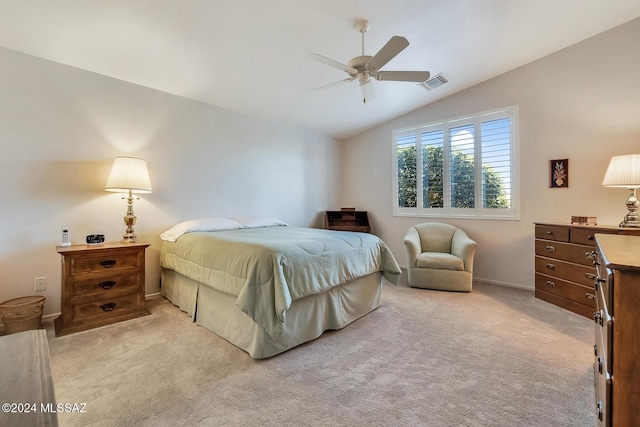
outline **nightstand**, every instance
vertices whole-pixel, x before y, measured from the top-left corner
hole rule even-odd
[[[56,246],[57,252],[61,254],[62,272],[61,285],[62,289],[61,314],[54,322],[56,335],[64,335],[139,317],[150,314],[145,307],[145,249],[150,245],[145,243],[105,243],[97,245],[74,245],[66,247]]]

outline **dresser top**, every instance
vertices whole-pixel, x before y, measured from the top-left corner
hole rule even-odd
[[[629,233],[633,233],[640,234],[640,229],[634,228],[623,227],[608,225],[596,225],[576,224],[564,223],[542,222],[535,222],[534,225],[543,226],[560,226],[564,227],[577,228],[599,230],[597,229],[605,230],[609,230],[628,231]]]
[[[640,236],[604,234],[596,234],[595,237],[604,261],[604,265],[608,268],[620,270],[640,271]]]

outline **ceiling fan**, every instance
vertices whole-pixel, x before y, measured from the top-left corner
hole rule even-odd
[[[381,71],[380,69],[390,61],[409,45],[408,39],[400,36],[394,36],[373,56],[365,55],[364,50],[364,36],[369,28],[369,24],[367,20],[360,20],[355,23],[355,27],[362,35],[362,55],[351,59],[346,65],[339,62],[318,54],[312,54],[313,59],[330,66],[345,71],[349,77],[334,83],[316,88],[316,90],[331,87],[356,80],[358,80],[362,91],[364,103],[374,98],[373,86],[371,82],[371,77],[379,81],[392,81],[413,82],[422,83],[429,79],[430,75],[430,71]]]

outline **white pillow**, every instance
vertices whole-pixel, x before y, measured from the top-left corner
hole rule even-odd
[[[217,231],[232,230],[242,228],[241,224],[229,218],[203,218],[186,221],[178,224],[161,234],[160,238],[165,241],[174,242],[182,235],[190,232],[203,231]]]
[[[258,228],[265,227],[284,226],[288,226],[288,224],[281,220],[276,218],[267,218],[255,217],[252,216],[248,217],[233,218],[240,224],[242,228]]]

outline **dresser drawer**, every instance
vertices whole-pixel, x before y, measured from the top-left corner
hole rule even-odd
[[[545,225],[535,225],[535,237],[539,239],[544,239],[565,242],[569,242],[569,228],[561,226]]]
[[[596,404],[597,426],[600,427],[607,427],[611,426],[611,409],[609,406],[611,402],[612,392],[612,380],[611,376],[607,371],[604,364],[601,360],[603,356],[601,350],[600,344],[596,340],[596,345],[594,346],[595,352],[594,368],[595,390]]]
[[[559,278],[546,275],[540,273],[536,273],[535,278],[535,286],[536,290],[544,291],[579,303],[589,307],[594,311],[596,310],[596,302],[593,296],[594,291],[590,287],[570,282]]]
[[[116,253],[102,253],[72,257],[70,263],[70,274],[73,276],[82,274],[93,273],[108,272],[111,274],[116,274],[120,271],[140,268],[141,264],[139,255],[139,251],[131,251],[125,252],[121,251]]]
[[[613,319],[608,310],[607,306],[604,302],[604,296],[601,287],[596,293],[596,308],[597,310],[594,315],[594,320],[596,324],[596,343],[601,347],[603,355],[605,359],[608,372],[613,375],[613,359],[612,355],[613,343]]]
[[[538,255],[571,262],[588,266],[593,270],[593,257],[587,257],[587,254],[592,254],[592,248],[582,245],[563,243],[545,240],[535,240],[535,254]]]
[[[613,292],[614,290],[613,282],[614,280],[613,273],[600,263],[600,257],[598,257],[598,262],[596,263],[597,271],[597,283],[596,288],[598,289],[602,288],[604,303],[608,308],[610,315],[614,316]]]
[[[535,272],[557,277],[560,277],[566,280],[578,283],[593,289],[593,284],[595,276],[595,272],[593,268],[588,266],[540,256],[535,256]]]
[[[138,295],[127,295],[119,297],[98,299],[97,298],[93,301],[79,304],[72,305],[72,317],[73,321],[80,321],[84,322],[91,321],[101,322],[127,314],[137,312],[144,308],[144,300]]]
[[[590,246],[595,247],[595,232],[602,233],[602,230],[595,230],[579,228],[572,228],[570,232],[570,237],[569,242],[577,244],[581,244]]]
[[[123,276],[95,277],[85,280],[73,281],[71,285],[73,298],[83,297],[96,298],[102,298],[107,295],[116,294],[129,293],[137,291],[141,282],[140,278],[138,274],[131,274]]]

